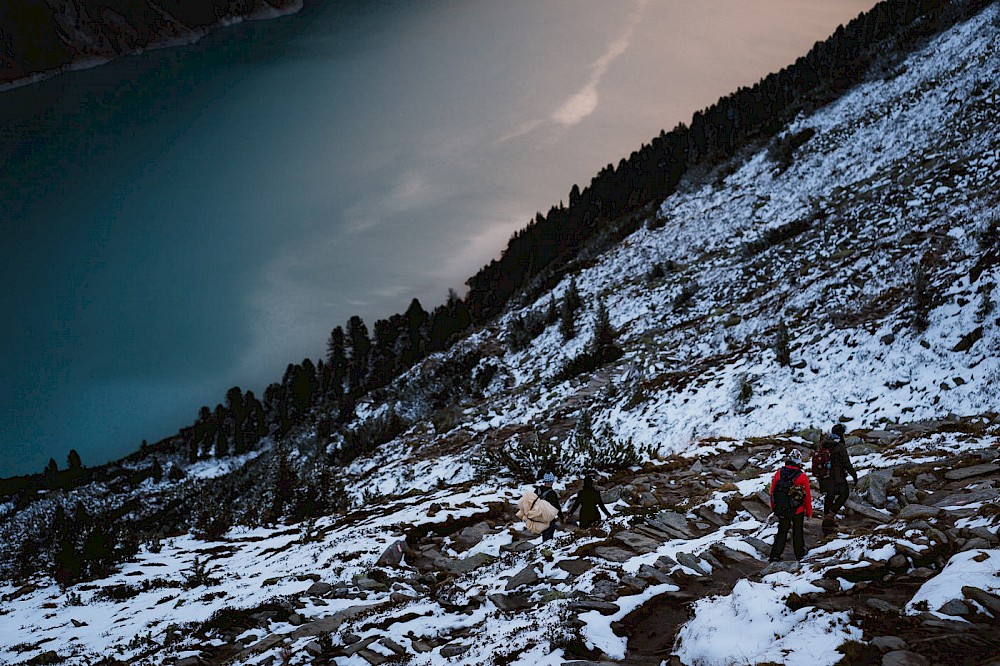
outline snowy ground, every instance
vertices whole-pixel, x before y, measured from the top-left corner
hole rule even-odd
[[[948,32],[905,63],[896,77],[864,84],[831,106],[798,121],[786,131],[817,130],[784,172],[761,150],[719,182],[691,184],[662,204],[659,228],[642,229],[575,276],[586,302],[604,298],[626,357],[595,376],[557,382],[553,378],[591,339],[591,313],[581,319],[576,338],[565,342],[552,324],[521,352],[496,345],[516,311],[460,344],[457,351],[487,348],[512,385],[493,384],[446,428],[417,423],[399,438],[350,466],[348,493],[357,500],[369,489],[391,497],[348,516],[268,529],[234,529],[219,543],[180,536],[141,554],[108,579],[61,589],[45,576],[23,586],[0,586],[0,663],[18,664],[53,651],[71,664],[91,664],[108,657],[135,664],[158,664],[240,644],[239,664],[312,663],[321,638],[337,645],[369,641],[365,649],[388,658],[400,646],[415,664],[487,665],[498,654],[519,665],[562,664],[574,642],[618,660],[631,648],[611,625],[681,583],[656,582],[628,595],[615,591],[621,581],[659,567],[679,581],[702,575],[684,564],[662,565],[685,555],[700,557],[723,546],[756,561],[762,557],[747,537],[771,542],[776,527],[744,509],[702,529],[697,536],[664,540],[657,548],[616,560],[589,554],[612,535],[565,532],[552,543],[513,551],[522,538],[513,522],[496,524],[473,548],[459,551],[452,534],[436,540],[442,565],[459,567],[443,591],[409,568],[383,585],[370,577],[381,553],[413,529],[481,519],[491,502],[512,508],[521,491],[509,480],[477,481],[470,453],[481,442],[506,428],[544,424],[558,412],[573,417],[585,406],[618,436],[654,447],[654,466],[679,453],[693,464],[746,450],[760,472],[710,489],[686,510],[687,521],[700,522],[699,508],[724,516],[731,504],[762,492],[787,447],[808,445],[798,430],[838,422],[873,437],[899,423],[992,412],[1000,402],[1000,335],[989,304],[1000,301],[996,240],[982,238],[1000,208],[1000,7]],[[842,644],[866,640],[850,612],[807,604],[793,611],[786,603],[791,595],[809,596],[834,565],[864,567],[933,550],[928,528],[905,529],[893,507],[871,509],[887,523],[840,535],[812,551],[803,567],[739,580],[728,593],[701,597],[677,636],[676,653],[684,663],[835,664]],[[962,455],[996,460],[997,432],[994,424],[978,434],[940,431],[855,454],[862,475],[907,465],[944,465]],[[1000,590],[1000,553],[994,545],[956,552],[905,603],[905,614],[937,614],[969,584],[994,595]],[[950,529],[998,531],[997,513],[974,514],[996,502],[994,498],[942,507],[929,527],[948,517]],[[229,640],[221,630],[195,635],[194,630],[234,609],[252,612],[273,606],[287,608]],[[913,266],[922,260],[935,295],[925,331],[913,327]],[[528,566],[542,583],[523,592],[531,612],[501,609],[508,581]],[[805,231],[767,247],[753,245],[766,232],[806,220]],[[608,533],[630,530],[639,510],[619,500]],[[788,326],[792,364],[778,365],[773,342],[779,321]],[[188,471],[190,478],[210,479],[228,470],[206,464]],[[616,608],[576,608],[606,594],[610,583]],[[337,666],[364,666],[370,661],[358,653],[333,657]],[[557,564],[583,559],[591,568],[572,576]],[[653,264],[670,260],[677,266],[658,279],[648,277]],[[988,494],[991,486],[970,479],[968,493]],[[698,288],[686,307],[675,300],[691,284]],[[755,437],[770,437],[771,450],[754,453]],[[955,347],[978,330],[965,351]],[[329,582],[335,593],[312,587]],[[841,590],[856,583],[839,577]],[[638,378],[622,379],[633,366]]]

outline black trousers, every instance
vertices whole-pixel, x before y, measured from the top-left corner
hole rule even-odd
[[[792,534],[793,549],[796,559],[801,559],[805,554],[804,534],[803,530],[805,514],[800,513],[787,517],[779,517],[778,530],[771,550],[770,557],[771,561],[780,559],[784,551],[787,539],[787,534],[791,528]]]
[[[541,534],[544,542],[554,537],[554,534],[556,530],[556,522],[554,519],[547,528],[543,530]]]
[[[825,479],[823,483],[823,488],[825,493],[824,504],[824,514],[835,514],[845,506],[850,494],[850,488],[846,480],[842,481],[835,481],[831,479]]]

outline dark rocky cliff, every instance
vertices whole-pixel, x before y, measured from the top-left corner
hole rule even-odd
[[[210,29],[244,17],[262,18],[295,11],[302,5],[300,0],[19,0],[0,4],[0,85],[24,80],[92,62],[104,60],[158,46],[197,39]]]

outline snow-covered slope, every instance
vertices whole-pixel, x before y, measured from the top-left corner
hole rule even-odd
[[[418,366],[382,393],[411,425],[401,435],[352,463],[342,476],[356,507],[346,515],[269,528],[234,528],[218,543],[178,536],[143,552],[111,578],[61,589],[44,575],[24,586],[0,586],[0,664],[63,658],[69,663],[204,663],[449,664],[678,663],[878,663],[882,653],[960,654],[972,661],[1000,649],[990,632],[1000,617],[999,465],[1000,339],[997,328],[1000,270],[1000,8],[995,3],[979,16],[948,31],[900,65],[891,77],[866,83],[826,108],[796,120],[772,146],[747,154],[684,186],[651,214],[646,227],[570,272],[587,304],[569,341],[552,322],[521,350],[507,343],[513,321],[544,310],[569,289],[569,280]],[[473,461],[487,452],[534,436],[563,443],[584,410],[611,438],[644,446],[646,464],[601,479],[615,516],[598,530],[567,530],[545,545],[523,533],[513,514],[521,488],[509,477],[483,477]],[[812,448],[817,430],[844,422],[862,480],[840,533],[826,540],[811,526],[806,562],[765,568],[762,559],[775,532],[761,495],[788,447]],[[458,357],[476,357],[483,390],[432,412],[413,389]],[[606,304],[624,355],[618,362],[567,379],[564,368],[590,344],[598,300]],[[408,545],[401,565],[375,560],[404,539]],[[386,414],[389,401],[358,405],[362,420]],[[223,470],[190,469],[187,482],[225,475]],[[808,139],[790,155],[781,153],[787,136]],[[174,481],[149,482],[143,492],[167,493]],[[318,436],[299,432],[303,448]]]

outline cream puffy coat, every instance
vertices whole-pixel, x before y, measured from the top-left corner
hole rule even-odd
[[[527,490],[518,502],[519,509],[516,515],[525,522],[526,529],[535,534],[539,534],[545,530],[558,515],[558,510],[549,502],[540,498],[533,490]]]

